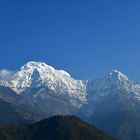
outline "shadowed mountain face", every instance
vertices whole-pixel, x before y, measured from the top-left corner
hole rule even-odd
[[[96,104],[96,108],[94,109],[94,113],[87,118],[86,119],[89,123],[93,124],[97,127],[100,128],[107,133],[110,134],[120,140],[139,140],[140,136],[140,132],[139,134],[140,128],[140,113],[137,109],[139,108],[140,104],[137,104],[135,100],[134,103],[128,99],[122,103],[120,97],[116,95],[114,95],[100,100],[100,103]]]
[[[3,140],[113,140],[113,138],[112,138],[96,128],[95,126],[90,125],[78,118],[73,116],[57,116],[50,118],[31,125],[25,126],[4,126],[0,127],[0,139]]]
[[[27,119],[31,117],[29,116],[23,111],[13,104],[6,102],[0,99],[0,113],[1,111],[0,120],[0,124],[17,124],[15,123],[19,124],[28,123],[31,122]]]
[[[25,98],[20,95],[16,94],[14,91],[9,88],[0,86],[0,124],[25,124],[33,122],[38,120],[42,118],[42,115],[44,115],[39,107],[38,107],[31,101]]]
[[[83,119],[84,119],[93,124],[107,133],[110,134],[118,139],[123,140],[139,140],[140,138],[140,110],[140,100],[135,97],[135,93],[139,91],[139,89],[133,89],[132,85],[129,82],[128,86],[125,82],[125,87],[124,84],[121,80],[118,84],[114,83],[109,87],[106,86],[101,88],[97,88],[97,90],[90,91],[89,100],[88,104],[84,105],[80,110],[82,111],[84,115]],[[78,114],[78,115],[82,117],[82,113]],[[92,95],[93,96],[95,97],[93,99]]]

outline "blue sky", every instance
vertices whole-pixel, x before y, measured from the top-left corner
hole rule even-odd
[[[117,69],[128,75],[131,79],[140,81],[140,9],[140,1],[119,0],[115,1],[111,0],[94,0],[90,1],[86,0],[84,1],[80,0],[56,1],[51,0],[41,1],[32,0],[16,1],[6,0],[0,2],[0,69],[6,68],[11,70],[15,70],[28,61],[42,61],[47,63],[58,69],[63,69],[67,71],[76,78],[81,79],[86,79],[105,76],[104,75],[109,71],[113,69]]]

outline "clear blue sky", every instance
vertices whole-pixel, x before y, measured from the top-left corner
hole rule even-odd
[[[69,72],[70,74],[79,79],[86,79],[103,76],[107,72],[113,69],[117,69],[128,75],[131,79],[140,81],[140,1],[118,0],[93,0],[89,1],[87,0],[83,1],[73,0],[55,1],[51,0],[41,1],[43,0],[24,0],[18,1],[12,0],[1,0],[0,3],[0,69],[5,68],[12,70],[15,70],[28,61],[32,60],[35,61],[43,61],[53,66],[58,69],[63,69]]]

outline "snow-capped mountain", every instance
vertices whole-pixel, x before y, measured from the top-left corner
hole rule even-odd
[[[77,99],[78,97],[79,101],[79,106],[86,101],[86,87],[83,81],[79,80],[76,80],[73,78],[66,72],[62,70],[56,70],[52,67],[47,65],[47,64],[39,62],[29,62],[22,66],[21,69],[5,80],[6,79],[1,80],[0,83],[1,86],[9,87],[15,91],[16,93],[20,94],[30,88],[45,87],[49,90],[55,93],[62,95],[67,95],[70,99],[71,97],[71,102],[73,102],[73,104],[76,104],[74,100],[74,98]]]
[[[140,132],[140,119],[139,121],[140,115],[140,84],[134,82],[128,79],[127,76],[116,70],[112,70],[108,75],[101,79],[88,81],[87,86],[87,104],[84,104],[80,109],[78,113],[79,116],[91,123],[96,125],[99,128],[110,134],[116,138],[120,140],[134,140],[132,139],[139,140],[140,138],[139,134]]]
[[[94,124],[101,129],[115,137],[121,140],[125,139],[130,140],[135,134],[136,140],[140,138],[139,131],[133,134],[135,131],[140,130],[140,122],[138,118],[140,118],[140,84],[139,84],[128,79],[129,78],[117,70],[113,70],[104,77],[100,79],[94,80],[78,80],[74,79],[71,75],[66,72],[62,70],[57,70],[50,66],[44,63],[38,62],[29,62],[22,66],[18,71],[10,74],[6,70],[6,76],[0,78],[0,86],[8,87],[13,90],[19,95],[25,98],[33,104],[33,108],[35,108],[34,113],[39,114],[44,117],[49,117],[54,115],[63,114],[72,114],[77,115],[89,122]],[[136,123],[131,124],[131,120]],[[121,135],[125,132],[125,137]],[[3,93],[0,97],[4,98]]]
[[[93,80],[88,81],[87,86],[87,90],[88,92],[98,90],[98,91],[104,89],[104,90],[108,89],[112,89],[113,91],[113,89],[120,90],[118,89],[126,90],[128,94],[129,96],[129,94],[134,95],[137,99],[140,95],[140,84],[139,84],[128,79],[127,76],[126,76],[120,72],[116,70],[112,70],[114,71],[111,71],[108,75],[101,79]],[[99,95],[104,96],[106,95],[104,91],[103,90],[103,94],[101,91]]]
[[[83,115],[88,118],[89,117],[93,114],[97,104],[101,103],[104,98],[106,98],[114,96],[119,96],[121,102],[125,102],[126,100],[124,99],[135,100],[139,102],[140,102],[140,84],[139,84],[128,79],[128,77],[120,72],[116,70],[113,70],[107,74],[108,75],[100,79],[94,80],[88,80],[86,84],[86,88],[87,96],[86,95],[87,102],[84,106],[83,104],[81,111],[84,112]]]
[[[17,94],[21,94],[29,89],[37,88],[42,87],[46,88],[54,93],[64,96],[66,95],[70,98],[73,98],[77,99],[78,98],[81,103],[81,105],[87,103],[87,98],[89,97],[90,100],[97,100],[97,96],[99,99],[101,96],[105,96],[110,93],[109,92],[105,92],[106,89],[110,89],[114,88],[119,90],[120,89],[126,90],[128,94],[127,96],[133,96],[138,99],[140,99],[140,84],[138,84],[129,80],[125,75],[120,72],[116,70],[112,70],[108,75],[101,79],[93,80],[75,80],[71,75],[66,72],[62,70],[57,70],[50,66],[44,63],[40,62],[35,62],[31,61],[22,66],[19,71],[16,72],[9,76],[8,78],[4,79],[1,78],[0,83],[1,86],[8,87],[14,90]],[[88,96],[94,96],[96,96],[92,98]],[[90,95],[91,91],[94,94]]]
[[[66,72],[62,70],[57,70],[50,66],[44,63],[40,62],[33,62],[31,61],[22,66],[20,70],[15,73],[14,73],[8,77],[9,78],[3,79],[1,77],[0,84],[1,86],[8,87],[14,90],[17,94],[21,94],[26,92],[26,91],[30,89],[44,87],[40,89],[46,88],[50,91],[56,94],[63,96],[67,95],[68,98],[74,99],[79,99],[79,106],[86,103],[88,98],[91,100],[97,100],[97,98],[99,98],[103,96],[105,96],[110,93],[108,92],[104,92],[108,90],[106,89],[116,90],[123,89],[121,90],[126,90],[127,94],[127,98],[129,96],[133,96],[138,99],[140,99],[140,84],[138,84],[129,80],[125,75],[120,72],[116,70],[112,70],[108,75],[101,79],[93,80],[75,80],[71,75]],[[39,91],[42,92],[43,90]],[[37,96],[37,93],[36,95],[33,96]],[[93,96],[92,98],[90,97]]]

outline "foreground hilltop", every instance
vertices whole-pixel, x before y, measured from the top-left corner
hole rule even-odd
[[[113,140],[113,138],[112,138],[96,128],[92,125],[90,125],[87,123],[76,117],[72,116],[55,116],[50,118],[49,118],[31,125],[25,126],[6,126],[0,127],[0,139],[3,140]]]

